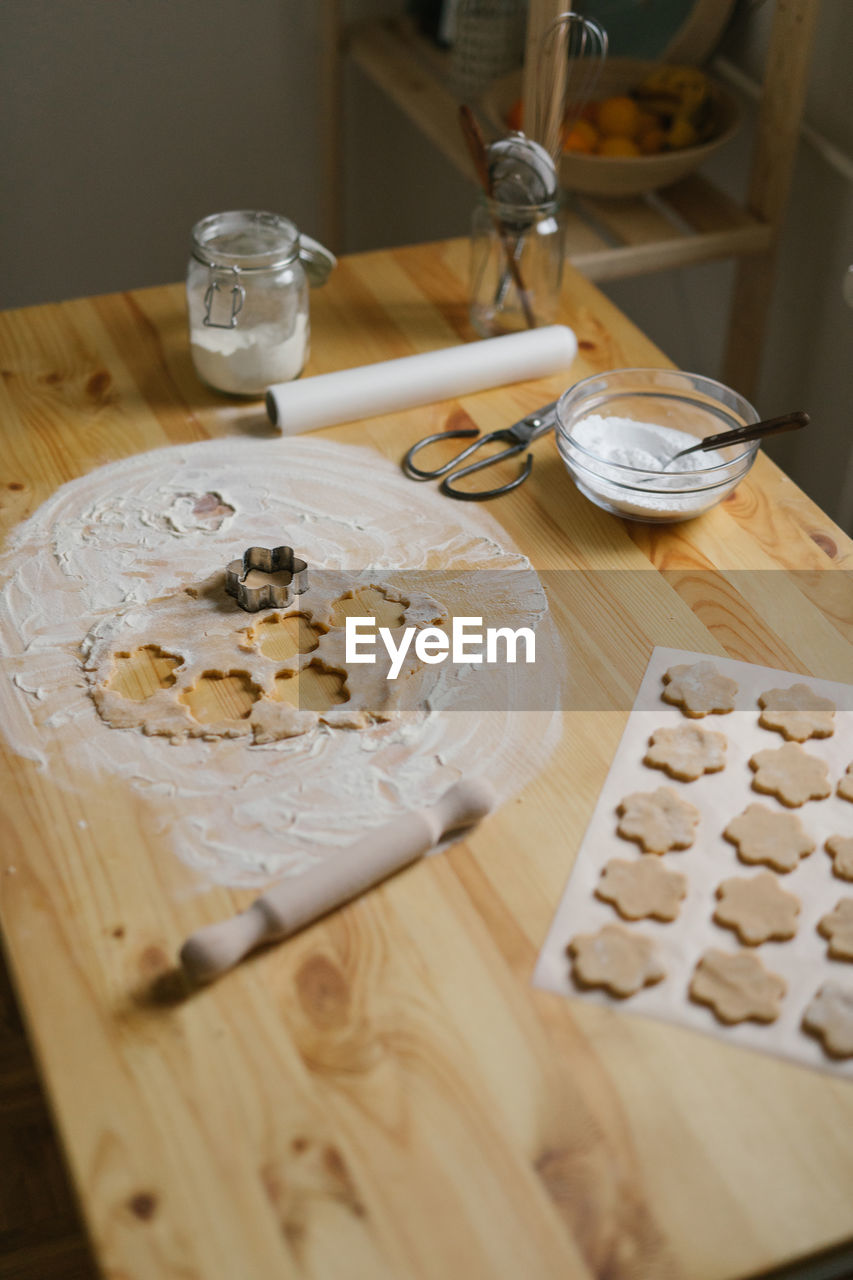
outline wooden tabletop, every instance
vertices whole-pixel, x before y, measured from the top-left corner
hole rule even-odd
[[[106,1275],[137,1280],[352,1280],[497,1280],[501,1277],[732,1280],[853,1238],[853,1088],[845,1082],[691,1032],[532,989],[531,973],[626,717],[619,712],[576,712],[539,780],[470,837],[189,998],[170,980],[179,943],[195,928],[245,905],[251,894],[222,888],[188,895],[188,872],[149,829],[130,790],[70,793],[1,743],[5,824],[0,850],[0,912],[9,963],[98,1260]],[[836,679],[851,679],[853,638],[849,583],[853,543],[763,455],[729,500],[700,520],[669,528],[623,522],[591,506],[571,485],[551,440],[538,441],[531,481],[488,508],[538,569],[636,570],[651,574],[648,592],[604,601],[577,661],[605,660],[617,679],[636,689],[653,644],[700,648]],[[267,433],[260,405],[240,407],[200,386],[189,361],[182,285],[55,304],[0,316],[3,531],[23,520],[63,482],[111,460],[171,443]],[[453,242],[347,258],[312,300],[312,374],[471,340],[465,302],[466,244]],[[327,438],[371,446],[393,458],[462,408],[484,430],[504,425],[562,391],[562,376],[329,430]],[[578,334],[580,353],[570,379],[614,367],[667,364],[663,355],[592,286],[570,271],[561,316]],[[551,603],[563,626],[572,622],[569,594]],[[778,570],[778,591],[768,592],[766,576],[736,570]]]

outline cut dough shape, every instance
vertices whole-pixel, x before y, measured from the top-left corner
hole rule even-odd
[[[716,895],[719,901],[712,918],[718,923],[735,931],[742,942],[752,947],[772,939],[782,941],[795,937],[797,927],[797,920],[801,907],[800,899],[780,888],[777,878],[770,872],[764,871],[751,878],[734,877],[723,881],[717,888]]]
[[[196,683],[181,692],[178,700],[188,707],[193,718],[201,724],[211,724],[230,720],[239,721],[249,717],[254,704],[261,696],[262,690],[252,680],[246,671],[233,670],[228,672],[207,671],[202,674]]]
[[[826,738],[834,733],[835,703],[818,695],[805,684],[799,683],[786,688],[773,688],[761,694],[757,700],[762,709],[759,722],[763,727],[780,732],[786,739],[801,742],[814,738]]]
[[[850,763],[838,784],[837,793],[840,797],[853,802],[853,763]]]
[[[344,628],[348,617],[374,617],[378,626],[394,628],[404,625],[405,620],[405,611],[410,601],[391,599],[387,593],[380,588],[368,586],[343,595],[334,603],[331,613],[331,625],[336,628]]]
[[[853,837],[846,837],[839,835],[834,835],[825,842],[825,848],[833,860],[833,874],[841,880],[853,881]]]
[[[816,843],[803,829],[798,817],[793,814],[771,810],[762,804],[753,803],[744,812],[729,822],[723,833],[724,837],[737,846],[739,859],[748,864],[764,863],[781,872],[790,872],[798,866],[801,858],[809,855],[816,848]]]
[[[606,864],[595,892],[599,898],[612,904],[623,918],[633,920],[650,917],[665,921],[672,921],[677,917],[681,902],[687,893],[687,878],[679,872],[668,870],[657,856],[645,855],[636,860],[611,859]]]
[[[644,759],[646,765],[662,769],[672,777],[685,781],[694,780],[703,774],[722,770],[725,765],[726,738],[723,734],[694,725],[683,725],[673,728],[661,728],[652,733]]]
[[[853,898],[841,898],[831,912],[821,918],[817,925],[819,933],[830,941],[826,952],[833,959],[853,960]]]
[[[656,956],[654,943],[642,935],[617,925],[605,925],[596,934],[578,935],[569,944],[566,951],[573,959],[572,974],[580,987],[601,987],[621,998],[627,998],[646,986],[660,981],[665,975],[665,970]]]
[[[118,652],[114,654],[112,671],[106,683],[106,687],[121,697],[140,703],[151,697],[160,689],[169,688],[177,682],[173,672],[183,664],[183,658],[179,655],[165,651],[155,644],[148,644],[137,648],[132,652]]]
[[[286,614],[274,612],[264,615],[254,626],[248,629],[247,636],[250,643],[256,646],[260,653],[274,661],[285,661],[297,655],[314,651],[318,648],[323,633],[305,612],[294,612]]]
[[[681,707],[685,715],[694,718],[699,718],[709,714],[726,714],[734,710],[738,685],[734,680],[721,674],[713,662],[704,660],[697,663],[677,665],[666,671],[663,676],[665,687],[662,693],[663,700]]]
[[[682,850],[692,846],[700,816],[699,810],[679,796],[671,787],[661,787],[652,792],[636,792],[625,797],[620,803],[617,810],[620,820],[616,829],[623,838],[635,841],[648,853],[662,854],[671,850]]]
[[[296,709],[323,712],[330,710],[334,706],[347,702],[349,698],[346,680],[346,672],[327,668],[318,662],[313,662],[297,671],[283,671],[276,676],[271,696],[276,700],[286,702]]]
[[[719,1021],[729,1025],[749,1020],[764,1023],[772,1022],[780,1015],[780,1001],[787,989],[784,980],[778,975],[767,970],[753,953],[742,951],[732,953],[711,949],[704,953],[697,964],[689,986],[690,997],[696,1002],[710,1007]]]
[[[828,982],[819,989],[807,1007],[803,1017],[803,1026],[822,1041],[825,1052],[831,1057],[842,1058],[853,1056],[853,988],[836,982]]]
[[[762,793],[774,795],[787,807],[798,807],[811,799],[823,799],[831,794],[827,764],[820,758],[810,755],[799,746],[791,743],[778,748],[761,750],[751,757],[749,763],[755,774],[752,784],[753,789]]]

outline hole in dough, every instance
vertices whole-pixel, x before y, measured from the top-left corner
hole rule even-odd
[[[200,723],[212,723],[223,720],[236,720],[245,719],[250,715],[254,703],[261,697],[262,691],[245,671],[233,670],[228,672],[206,671],[193,686],[180,694],[179,698],[189,709],[193,717]]]
[[[333,604],[331,617],[333,627],[345,627],[346,617],[375,617],[378,625],[391,628],[401,626],[405,620],[405,610],[409,602],[390,601],[382,589],[374,587],[365,587],[343,596]]]
[[[310,620],[309,615],[304,613],[287,614],[270,614],[261,619],[249,632],[250,639],[255,643],[262,654],[275,661],[284,661],[296,655],[310,652],[317,649],[322,633]]]
[[[173,686],[177,682],[173,670],[183,664],[183,658],[162,649],[158,644],[139,646],[134,652],[116,652],[113,656],[113,670],[105,686],[120,696],[135,702],[143,702],[159,690]]]
[[[349,693],[346,686],[346,672],[327,668],[318,662],[312,662],[299,672],[283,671],[276,676],[272,696],[276,700],[286,702],[297,709],[323,712],[349,700]]]

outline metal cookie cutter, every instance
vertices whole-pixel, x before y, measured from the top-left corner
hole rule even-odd
[[[250,547],[243,554],[242,558],[231,561],[225,569],[225,585],[227,593],[235,597],[239,606],[250,613],[266,608],[281,608],[290,604],[294,596],[302,594],[308,589],[307,565],[305,561],[295,556],[292,547],[279,545],[271,550],[263,547]],[[290,574],[288,581],[283,584],[268,582],[258,585],[251,585],[246,581],[251,571],[257,571],[269,575],[283,573]]]

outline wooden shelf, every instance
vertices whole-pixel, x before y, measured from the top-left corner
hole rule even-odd
[[[569,196],[568,241],[570,261],[592,281],[638,275],[702,262],[767,251],[773,238],[771,225],[755,218],[704,178],[694,175],[648,196],[622,199]],[[473,182],[471,163],[458,124],[458,100],[449,87],[450,58],[418,33],[410,19],[385,19],[351,28],[346,41],[349,57],[459,170]]]

